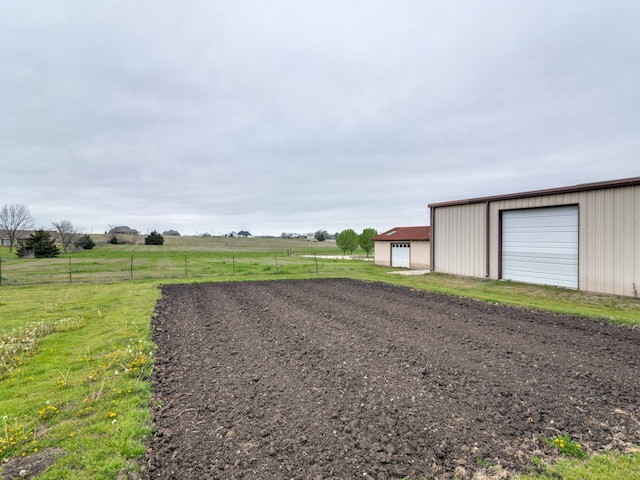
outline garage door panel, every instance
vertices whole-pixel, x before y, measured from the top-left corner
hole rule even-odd
[[[401,267],[410,268],[410,246],[407,242],[402,244],[392,244],[392,252],[391,267]]]
[[[578,287],[578,206],[573,206],[554,207],[503,212],[502,221],[502,278],[511,280],[560,286],[574,288]]]

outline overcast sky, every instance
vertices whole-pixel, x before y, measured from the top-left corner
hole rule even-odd
[[[127,225],[143,233],[175,229],[185,234],[247,230],[255,235],[374,228],[381,232],[392,227],[429,224],[429,203],[640,176],[640,1],[542,0],[444,1],[412,0],[229,0],[108,0],[0,0],[0,204],[23,203],[29,208],[37,227],[50,227],[52,221],[69,220],[89,233],[101,233],[110,226]]]

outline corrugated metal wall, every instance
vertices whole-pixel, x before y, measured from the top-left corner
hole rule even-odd
[[[492,201],[489,205],[489,223],[486,222],[486,203],[479,203],[436,207],[433,213],[434,269],[439,272],[480,277],[485,276],[485,264],[488,260],[490,278],[497,279],[499,275],[500,245],[499,210],[579,204],[579,290],[632,296],[635,288],[640,292],[640,185],[622,187]],[[489,250],[485,249],[487,224],[489,229]]]
[[[467,204],[434,209],[435,218],[432,227],[432,238],[435,256],[432,260],[436,271],[446,273],[461,275],[481,277],[485,275],[485,253],[486,240],[485,217],[485,204]]]
[[[580,289],[597,292],[630,295],[634,294],[633,285],[640,292],[640,186],[586,192],[582,202],[580,232]]]

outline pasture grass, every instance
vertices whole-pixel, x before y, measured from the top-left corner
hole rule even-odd
[[[0,384],[0,458],[26,457],[55,448],[63,452],[52,467],[38,478],[114,479],[121,471],[137,470],[136,461],[144,451],[144,443],[151,433],[151,418],[148,408],[150,393],[149,377],[153,355],[149,320],[159,293],[155,285],[125,282],[100,285],[53,285],[3,288],[0,292],[3,304],[0,308],[0,335],[16,338],[22,326],[35,322],[52,324],[73,318],[76,328],[53,331],[39,339],[32,352],[4,374]]]
[[[550,466],[538,465],[539,473],[518,475],[518,480],[555,480],[559,479],[568,480],[640,480],[640,453],[631,453],[624,455],[617,455],[613,453],[592,455],[588,460],[562,459]]]
[[[150,321],[161,283],[346,277],[367,281],[381,281],[409,287],[527,308],[571,314],[636,327],[640,326],[640,301],[634,298],[590,294],[563,289],[435,274],[399,275],[390,273],[398,270],[373,265],[371,261],[358,261],[321,257],[340,254],[333,244],[279,239],[227,239],[211,237],[169,237],[162,247],[135,244],[101,244],[94,250],[68,254],[57,260],[79,266],[71,284],[64,277],[36,285],[21,285],[5,281],[0,288],[0,339],[27,337],[34,324],[43,324],[31,350],[5,369],[0,382],[0,450],[0,460],[33,455],[45,451],[58,452],[55,463],[39,478],[115,479],[124,472],[139,470],[138,461],[151,434],[152,422],[149,407],[151,388],[148,378],[153,360]],[[640,456],[637,451],[626,454],[593,455],[584,460],[564,460],[537,470],[537,474],[521,476],[522,480],[554,478],[638,478]],[[47,260],[15,260],[15,271],[6,276],[6,252],[0,249],[5,280],[23,269],[41,276],[54,263]],[[132,255],[138,265],[132,281],[127,275]],[[155,278],[156,271],[164,271],[165,278]]]

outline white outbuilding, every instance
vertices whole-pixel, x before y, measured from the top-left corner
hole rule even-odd
[[[396,227],[380,234],[374,237],[374,264],[384,266],[412,268],[429,268],[430,262],[430,226],[412,226],[410,227]]]

